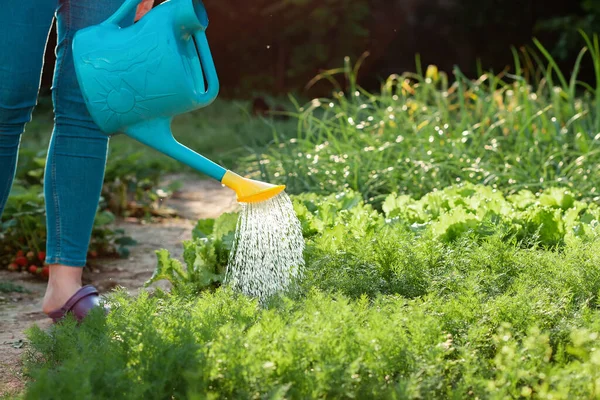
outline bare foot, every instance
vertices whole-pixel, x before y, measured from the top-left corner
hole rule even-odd
[[[50,271],[48,283],[42,306],[45,315],[60,308],[82,287],[81,277],[82,277],[83,268],[66,266],[58,264],[54,264],[49,266]]]

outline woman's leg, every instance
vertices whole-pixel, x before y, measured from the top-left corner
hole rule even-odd
[[[48,242],[46,263],[50,264],[50,277],[43,306],[46,313],[60,308],[81,286],[82,267],[86,264],[86,257],[103,181],[109,138],[101,132],[90,116],[85,104],[76,78],[71,47],[74,35],[78,30],[104,21],[122,4],[124,0],[59,0],[57,12],[57,30],[58,34],[57,55],[53,86],[53,99],[55,111],[55,125],[47,158],[44,186],[46,203]],[[133,13],[130,19],[133,23]]]
[[[30,121],[32,111],[36,103],[40,83],[43,60],[48,35],[54,16],[57,0],[4,0],[0,9],[0,216],[6,203],[15,174],[20,138],[26,123]]]

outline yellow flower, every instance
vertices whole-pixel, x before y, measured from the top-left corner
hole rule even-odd
[[[427,68],[426,73],[426,77],[427,79],[431,79],[432,82],[436,83],[439,79],[439,72],[437,66],[433,65],[429,65]]]

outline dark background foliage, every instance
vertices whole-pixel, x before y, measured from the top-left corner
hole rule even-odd
[[[435,64],[442,70],[449,71],[456,65],[468,76],[476,76],[478,67],[500,71],[512,63],[511,46],[520,47],[530,44],[533,36],[540,38],[567,67],[583,43],[577,29],[583,29],[589,33],[596,32],[599,24],[600,0],[580,0],[556,2],[537,0],[247,0],[205,0],[211,23],[208,33],[223,88],[222,96],[249,97],[257,92],[280,94],[290,91],[303,91],[307,82],[322,70],[341,66],[346,55],[356,60],[365,52],[370,53],[361,70],[361,84],[373,87],[388,74],[415,70],[415,55],[419,54],[424,65]],[[50,87],[55,37],[50,37],[43,83],[46,90]],[[317,85],[311,89],[313,95],[321,91]],[[583,78],[588,73],[584,65]]]

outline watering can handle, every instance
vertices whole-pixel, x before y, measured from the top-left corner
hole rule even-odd
[[[202,93],[205,105],[207,105],[213,101],[217,96],[220,89],[220,85],[215,66],[206,35],[206,31],[202,30],[197,32],[194,34],[204,74],[207,84],[207,89],[205,93]],[[202,80],[202,77],[198,78]]]
[[[140,4],[142,0],[126,0],[121,6],[112,16],[107,19],[104,23],[108,23],[116,25],[119,25],[125,18],[127,16],[131,13],[135,12],[136,8]]]

